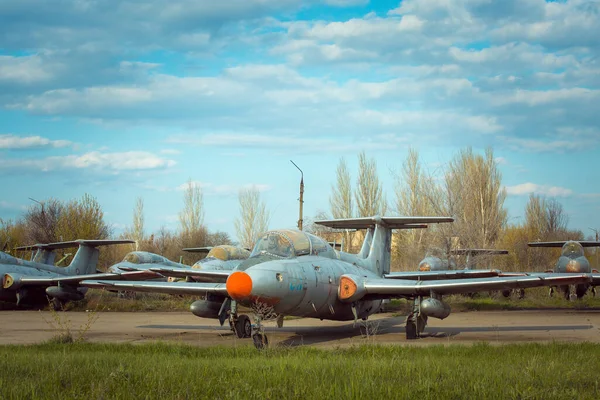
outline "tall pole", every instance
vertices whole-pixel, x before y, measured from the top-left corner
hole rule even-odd
[[[299,214],[298,225],[298,229],[301,230],[303,229],[303,199],[304,187],[303,176],[303,172],[291,159],[290,161],[301,173],[300,189],[299,206]]]

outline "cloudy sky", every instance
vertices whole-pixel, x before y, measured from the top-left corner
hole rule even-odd
[[[345,155],[356,177],[356,156],[362,149],[375,158],[388,196],[392,201],[394,172],[399,170],[410,145],[419,150],[428,171],[439,172],[458,149],[471,145],[478,152],[493,145],[509,195],[507,204],[512,222],[520,222],[529,192],[558,197],[570,216],[570,226],[591,234],[589,227],[600,228],[600,2],[596,0],[407,0],[403,1],[333,0],[230,0],[217,2],[205,0],[24,0],[0,2],[0,218],[15,218],[35,199],[78,197],[87,192],[97,197],[116,231],[129,224],[136,196],[144,197],[148,229],[177,228],[177,215],[182,205],[181,185],[190,179],[200,183],[205,191],[206,221],[211,229],[234,233],[238,189],[258,184],[272,213],[271,228],[292,227],[296,224],[299,173],[288,160],[292,159],[305,171],[305,213],[310,216],[326,208],[338,158]]]

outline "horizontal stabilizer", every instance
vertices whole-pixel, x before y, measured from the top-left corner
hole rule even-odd
[[[62,242],[43,244],[37,244],[18,247],[14,249],[23,251],[39,249],[50,250],[70,248],[77,247],[81,245],[92,247],[104,246],[109,245],[128,244],[135,243],[135,241],[126,239],[122,240],[88,240],[78,239],[78,240]]]
[[[342,246],[341,242],[328,242],[330,246],[336,250],[341,250],[341,244]]]
[[[508,250],[485,249],[455,249],[457,250],[452,250],[450,253],[454,255],[504,255],[509,254]]]
[[[367,217],[363,218],[357,218],[339,219],[315,221],[315,223],[324,226],[335,229],[365,229],[370,228],[378,224],[393,229],[408,229],[427,228],[427,224],[434,223],[452,222],[455,220],[451,217]]]
[[[182,249],[182,251],[193,253],[208,253],[214,247],[210,246],[205,247],[187,248]]]
[[[557,247],[559,248],[564,246],[568,242],[575,242],[579,243],[583,247],[600,247],[600,241],[550,241],[548,242],[532,242],[528,243],[528,247]]]

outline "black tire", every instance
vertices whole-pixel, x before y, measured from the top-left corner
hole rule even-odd
[[[247,338],[251,337],[252,329],[250,320],[247,315],[239,315],[235,323],[235,332],[238,338]]]
[[[577,285],[576,287],[576,291],[577,299],[580,300],[584,297],[588,289],[586,285]]]
[[[505,298],[509,298],[511,295],[511,290],[509,289],[507,290],[502,290],[502,294]]]
[[[253,336],[252,337],[254,345],[258,350],[262,350],[268,347],[268,340],[267,336],[263,334],[258,333]]]
[[[417,327],[414,321],[408,320],[407,320],[405,329],[406,333],[406,339],[409,340],[413,340],[418,338]]]

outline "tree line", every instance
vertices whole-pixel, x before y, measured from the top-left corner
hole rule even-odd
[[[137,197],[133,208],[131,224],[117,235],[113,226],[106,222],[103,210],[96,198],[89,194],[85,194],[80,198],[65,201],[54,198],[50,198],[32,205],[17,220],[5,220],[0,218],[0,244],[3,251],[12,253],[18,257],[28,258],[28,252],[15,253],[13,249],[19,246],[40,243],[48,243],[86,239],[90,240],[115,238],[135,240],[135,244],[105,247],[100,253],[99,268],[104,269],[120,261],[131,251],[146,251],[162,255],[173,261],[191,264],[197,261],[198,255],[183,252],[182,248],[214,246],[224,244],[237,244],[251,249],[259,234],[268,230],[270,215],[257,187],[244,188],[239,191],[238,196],[240,211],[234,222],[239,243],[234,242],[228,233],[220,231],[209,231],[204,220],[205,207],[202,187],[189,179],[183,192],[183,207],[178,215],[179,227],[175,230],[168,229],[164,225],[154,232],[147,232],[145,224],[144,202],[142,197]],[[69,249],[59,252],[58,260],[63,259],[61,265],[68,265],[76,249]]]
[[[540,271],[550,268],[560,253],[560,249],[528,248],[527,243],[533,241],[568,240],[583,240],[583,232],[568,229],[568,216],[558,200],[531,193],[521,222],[510,222],[505,206],[506,192],[502,184],[502,176],[491,148],[478,155],[469,147],[457,152],[444,169],[431,172],[424,167],[416,150],[410,148],[400,171],[393,171],[394,185],[390,203],[380,180],[376,160],[362,152],[358,155],[358,169],[354,180],[345,158],[340,158],[329,198],[329,210],[318,212],[314,219],[365,217],[377,215],[428,216],[454,216],[453,224],[433,224],[428,229],[398,230],[393,239],[393,270],[414,270],[426,253],[433,250],[446,255],[459,248],[509,249],[510,256],[482,257],[475,261],[480,268],[494,267],[509,271],[521,270]],[[105,221],[102,207],[93,196],[86,194],[80,198],[66,201],[51,198],[30,207],[17,221],[0,220],[0,243],[6,251],[20,245],[84,239],[130,238],[136,241],[135,245],[110,247],[101,252],[100,266],[105,267],[120,261],[127,252],[134,250],[154,252],[172,260],[192,264],[198,256],[182,252],[182,248],[234,244],[251,249],[259,236],[269,228],[270,212],[257,187],[243,188],[238,193],[239,210],[234,222],[238,243],[225,232],[209,230],[205,223],[204,195],[201,186],[189,179],[183,193],[183,207],[178,215],[179,227],[173,231],[163,226],[154,232],[146,233],[143,197],[136,198],[130,225],[119,234]],[[308,222],[305,228],[331,241],[344,242],[346,251],[356,252],[362,241],[362,232],[336,232]],[[592,266],[598,265],[597,253],[593,250]],[[457,259],[458,266],[465,260]]]
[[[426,216],[453,216],[456,222],[450,224],[433,224],[428,229],[398,230],[393,239],[393,270],[414,270],[427,253],[437,248],[439,253],[450,255],[452,250],[463,248],[506,249],[511,253],[507,256],[481,256],[475,261],[479,267],[486,268],[492,266],[508,271],[524,270],[539,271],[550,269],[560,253],[560,249],[529,248],[526,243],[534,241],[584,240],[582,231],[568,229],[568,216],[558,200],[535,194],[530,194],[522,222],[509,222],[505,206],[506,192],[502,184],[502,176],[492,148],[486,149],[484,154],[477,154],[469,147],[457,152],[443,170],[431,173],[423,167],[418,151],[410,148],[399,172],[394,172],[393,202],[387,203],[383,186],[379,178],[375,159],[367,157],[364,151],[358,155],[358,170],[354,182],[345,158],[340,158],[336,171],[336,178],[331,188],[328,211],[321,211],[314,219],[365,217],[376,215]],[[309,229],[331,241],[344,242],[346,250],[355,252],[361,244],[362,232],[337,232],[312,224]],[[592,265],[597,265],[596,252],[592,249],[593,256]],[[458,265],[464,264],[466,260],[455,257]]]

